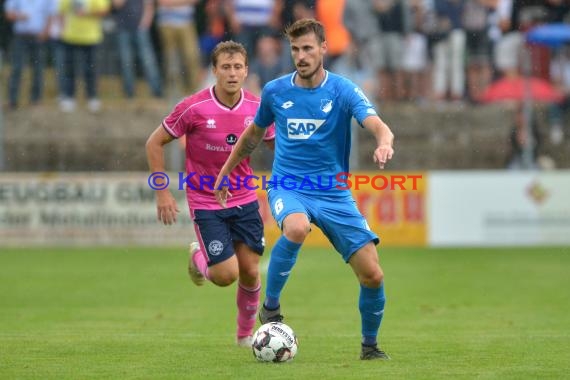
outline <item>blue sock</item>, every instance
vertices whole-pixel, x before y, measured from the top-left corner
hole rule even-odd
[[[282,235],[278,240],[272,250],[267,276],[266,297],[264,304],[266,308],[271,310],[279,307],[279,300],[281,292],[296,261],[297,255],[302,244],[292,242]]]
[[[377,344],[377,336],[383,316],[385,303],[384,284],[383,284],[378,288],[369,288],[362,285],[360,286],[359,309],[361,314],[362,332],[362,344],[372,346]]]

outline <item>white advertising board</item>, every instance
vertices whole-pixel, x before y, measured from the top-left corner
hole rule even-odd
[[[194,239],[194,230],[188,212],[184,191],[170,187],[177,200],[180,211],[177,224],[166,227],[157,221],[153,190],[148,186],[148,173],[68,173],[64,174],[30,173],[0,173],[0,246],[25,246],[36,245],[55,246],[76,245],[80,246],[107,245],[185,245]],[[443,246],[554,245],[570,246],[570,171],[542,172],[518,172],[496,171],[474,172],[439,172],[429,172],[426,203],[427,213],[428,245]]]
[[[560,171],[542,172],[478,171],[476,172],[430,172],[428,194],[428,214],[429,244],[437,246],[466,245],[493,246],[503,245],[570,245],[570,171]]]
[[[148,173],[73,173],[63,174],[31,173],[13,174],[0,174],[0,246],[61,245],[172,245],[188,244],[194,238],[194,229],[189,215],[184,191],[175,189],[172,192],[176,198],[180,210],[177,223],[171,226],[163,226],[157,220],[154,192],[148,185]]]

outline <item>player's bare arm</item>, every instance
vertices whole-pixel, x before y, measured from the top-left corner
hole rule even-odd
[[[174,139],[160,124],[150,136],[146,143],[146,151],[149,168],[151,173],[160,172],[165,172],[164,150],[164,146],[174,140]],[[155,190],[157,210],[157,219],[166,225],[170,225],[176,222],[177,213],[179,212],[175,198],[174,198],[169,189]]]
[[[271,140],[266,140],[264,141],[267,147],[272,151],[276,150],[275,149],[275,139],[269,139]]]
[[[385,164],[391,159],[394,153],[393,145],[394,135],[388,126],[377,116],[368,116],[363,122],[364,127],[370,131],[374,136],[377,143],[377,147],[374,152],[373,157],[374,162],[377,163],[380,169],[384,169]]]
[[[232,197],[226,186],[220,188],[220,185],[224,177],[227,177],[231,172],[242,160],[250,155],[261,142],[267,130],[259,127],[253,123],[243,132],[235,146],[218,175],[214,188],[214,192],[216,199],[221,206],[225,208],[228,196]]]

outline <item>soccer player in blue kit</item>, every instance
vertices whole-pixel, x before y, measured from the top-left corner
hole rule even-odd
[[[262,91],[260,107],[251,126],[243,133],[219,174],[214,190],[218,202],[224,207],[231,192],[224,180],[242,159],[248,157],[262,140],[267,127],[275,123],[275,155],[271,181],[267,189],[269,203],[273,216],[283,232],[273,248],[267,275],[266,297],[259,313],[261,323],[282,320],[280,305],[281,292],[295,263],[300,247],[310,232],[312,223],[319,227],[343,258],[352,268],[360,284],[359,309],[361,316],[362,345],[360,359],[390,359],[378,346],[377,337],[384,311],[385,300],[383,275],[375,246],[380,241],[357,208],[351,193],[344,181],[338,186],[328,181],[340,178],[338,173],[348,173],[351,135],[351,121],[353,117],[375,137],[377,146],[372,156],[381,170],[393,154],[393,133],[377,114],[374,108],[359,87],[349,80],[324,69],[323,60],[327,47],[323,25],[314,19],[302,19],[292,24],[286,30],[296,71],[269,82]],[[288,182],[281,181],[285,176]]]

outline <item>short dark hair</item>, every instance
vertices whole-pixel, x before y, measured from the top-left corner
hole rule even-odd
[[[292,25],[288,26],[285,32],[286,36],[290,39],[297,38],[303,36],[307,34],[314,33],[320,44],[326,40],[325,35],[324,26],[318,21],[314,19],[300,19],[293,23]]]
[[[248,58],[246,50],[242,44],[231,40],[225,41],[218,43],[212,52],[211,57],[211,63],[214,68],[217,65],[218,59],[221,54],[226,53],[231,55],[236,54],[241,54],[245,59],[245,64],[248,65]]]

